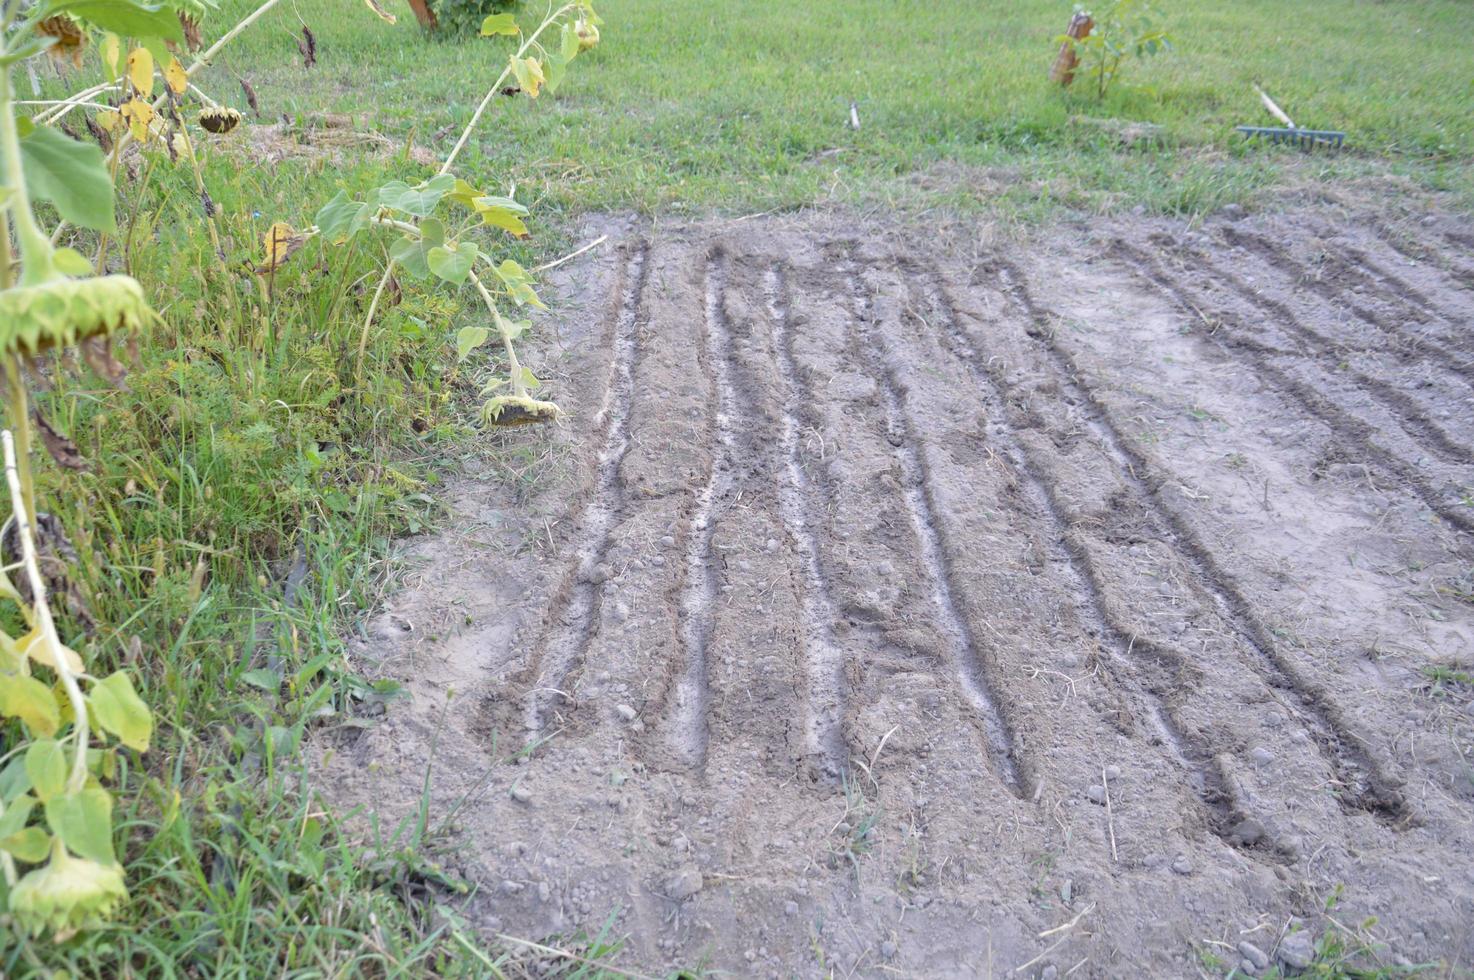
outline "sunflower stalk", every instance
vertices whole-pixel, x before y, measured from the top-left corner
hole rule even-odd
[[[513,64],[536,46],[540,48],[539,37],[563,16],[583,7],[583,2],[576,0],[565,4],[547,14],[539,26],[526,37],[501,73],[487,90],[454,146],[438,170],[437,174],[447,174],[472,135],[493,99],[502,89],[513,72]],[[382,296],[393,274],[396,264],[391,257],[386,266],[373,296],[362,327],[355,368],[355,381],[361,383],[371,327]]]
[[[19,250],[22,267],[21,285],[35,285],[56,277],[57,273],[54,262],[55,251],[48,236],[44,233],[34,217],[27,188],[23,177],[20,138],[12,104],[11,66],[0,66],[0,159],[3,163],[7,181],[1,186],[6,193],[9,216]]]
[[[507,322],[498,309],[493,296],[473,270],[469,275],[470,280],[483,298],[496,325],[508,359],[508,367],[514,396],[518,398],[527,398],[528,394],[523,378],[523,372],[515,351]]]
[[[54,248],[34,217],[23,175],[19,134],[12,106],[11,66],[0,66],[0,158],[6,178],[0,189],[6,198],[5,219],[0,231],[4,244],[0,257],[0,289],[8,289],[16,284],[9,236],[12,228],[20,251],[22,285],[33,285],[55,276]],[[21,456],[18,472],[20,498],[31,514],[35,512],[34,480],[30,465],[31,441],[28,400],[20,365],[20,353],[5,356],[6,396],[11,422],[18,434]]]
[[[83,789],[87,779],[86,759],[90,736],[87,704],[75,673],[71,670],[50,611],[45,580],[40,571],[31,518],[20,483],[15,442],[8,428],[0,433],[7,481],[12,501],[13,516],[22,551],[22,558],[31,592],[31,617],[42,641],[54,652],[54,669],[64,688],[74,714],[74,753],[67,787],[69,793]]]

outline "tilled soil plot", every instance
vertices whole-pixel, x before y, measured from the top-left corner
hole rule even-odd
[[[560,348],[542,353],[569,418],[558,430],[516,435],[507,468],[458,488],[453,531],[419,546],[421,572],[356,650],[416,693],[355,741],[322,739],[330,798],[372,804],[386,820],[414,812],[429,769],[431,825],[452,834],[451,869],[479,886],[464,913],[482,929],[532,938],[601,930],[630,937],[621,963],[651,973],[683,966],[759,976],[1193,976],[1303,966],[1318,938],[1373,916],[1384,962],[1430,962],[1452,975],[1474,963],[1474,236],[1450,219],[1396,228],[1373,217],[1305,213],[1235,222],[1102,224],[1034,244],[955,247],[813,217],[667,229],[614,225],[616,245],[565,270]]]

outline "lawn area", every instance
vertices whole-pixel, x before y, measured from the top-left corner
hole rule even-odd
[[[485,948],[437,898],[460,886],[436,866],[432,819],[351,839],[315,800],[297,755],[310,728],[355,726],[396,691],[343,667],[343,637],[363,624],[392,582],[392,542],[437,524],[436,488],[470,454],[514,454],[519,443],[488,435],[477,416],[482,381],[505,366],[457,357],[456,331],[487,319],[471,289],[413,289],[377,307],[388,238],[337,246],[312,236],[281,269],[258,275],[263,235],[275,220],[305,231],[339,190],[358,198],[393,178],[415,183],[433,175],[516,44],[511,38],[427,38],[398,0],[391,26],[354,1],[294,0],[257,22],[196,79],[204,93],[247,114],[246,131],[203,152],[203,182],[219,214],[220,254],[207,238],[193,172],[154,149],[120,170],[117,235],[57,232],[99,270],[134,275],[160,315],[122,389],[48,360],[35,399],[88,465],[63,470],[36,449],[38,504],[68,535],[87,614],[59,613],[80,651],[99,675],[127,665],[155,714],[154,746],[116,773],[114,835],[133,897],[112,924],[58,944],[0,929],[0,976],[516,976],[503,947]],[[1127,67],[1117,87],[1097,101],[1083,80],[1065,94],[1045,78],[1071,7],[1062,0],[813,3],[611,0],[598,47],[577,59],[557,94],[496,100],[453,173],[529,208],[527,241],[475,230],[480,247],[534,266],[567,252],[580,214],[630,211],[667,220],[820,206],[922,219],[939,210],[1030,225],[1081,212],[1146,211],[1192,217],[1233,202],[1263,206],[1283,187],[1389,175],[1474,207],[1474,95],[1466,0],[1164,2],[1175,50]],[[1242,141],[1235,124],[1271,125],[1250,85],[1260,83],[1304,126],[1347,131],[1348,151],[1311,155]],[[310,130],[324,113],[355,116],[347,133],[371,134],[333,150],[257,138],[270,125]],[[100,77],[93,50],[80,77],[42,72],[39,96],[56,100]],[[223,0],[205,23],[207,43],[259,5],[251,0]],[[8,742],[0,788],[8,803],[27,790]],[[1120,122],[1160,127],[1148,144],[1122,145]],[[598,960],[617,937],[580,938],[571,947]],[[298,42],[305,24],[316,40],[316,65],[304,68]],[[248,112],[242,79],[254,90],[262,118]],[[518,17],[530,27],[544,8],[526,3]]]
[[[487,180],[510,181],[565,211],[635,209],[666,214],[761,210],[827,203],[921,210],[942,205],[1045,218],[1062,207],[1107,210],[1143,205],[1156,212],[1194,214],[1253,197],[1287,177],[1335,181],[1385,167],[1433,187],[1470,192],[1466,161],[1474,148],[1473,90],[1462,33],[1467,8],[1456,0],[1397,3],[1252,0],[1228,5],[1194,0],[1163,5],[1177,48],[1163,56],[1127,66],[1118,87],[1097,103],[1083,81],[1065,95],[1045,81],[1058,34],[1068,22],[1069,5],[1048,0],[919,3],[872,0],[842,4],[659,2],[610,4],[604,42],[550,105],[509,101],[481,136],[466,169]],[[363,112],[381,132],[424,142],[464,122],[505,53],[506,40],[423,43],[408,14],[395,26],[346,16],[325,0],[304,0],[294,8],[318,38],[318,65],[304,71],[295,47],[296,13],[283,11],[233,49],[229,68],[251,78],[269,115],[334,109]],[[1274,125],[1250,87],[1258,81],[1304,126],[1347,131],[1350,153],[1304,161],[1297,153],[1244,144],[1236,124]],[[1163,148],[1123,150],[1114,135],[1070,120],[1082,116],[1154,123],[1162,126]],[[212,88],[234,98],[234,84],[222,70]],[[850,101],[856,103],[861,129],[848,128]]]

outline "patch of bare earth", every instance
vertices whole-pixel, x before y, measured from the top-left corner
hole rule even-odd
[[[599,929],[613,909],[631,968],[716,967],[743,976],[1197,976],[1204,950],[1228,965],[1296,961],[1327,923],[1322,899],[1344,885],[1339,919],[1378,917],[1384,957],[1467,968],[1474,959],[1474,708],[1467,687],[1432,685],[1424,668],[1474,663],[1474,236],[1452,220],[1406,226],[1304,212],[1185,227],[1134,219],[1018,245],[957,246],[813,216],[666,229],[615,225],[617,244],[562,270],[563,317],[541,358],[570,417],[559,429],[515,435],[542,462],[464,482],[450,503],[459,517],[444,537],[418,543],[419,571],[357,651],[366,668],[407,678],[415,696],[354,740],[324,740],[324,790],[337,804],[369,803],[388,820],[413,812],[430,766],[432,822],[448,816],[457,843],[449,864],[479,887],[466,912],[483,929],[533,938]]]

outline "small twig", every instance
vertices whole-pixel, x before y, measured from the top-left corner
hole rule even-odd
[[[601,236],[575,251],[555,260],[540,265],[533,268],[533,273],[539,273],[556,267],[579,256],[605,242],[610,237],[606,234]]]
[[[1033,958],[1017,967],[1012,971],[1015,973],[1022,973],[1030,967],[1042,960],[1046,957],[1066,941],[1068,937],[1062,937],[1042,952]]]
[[[871,757],[868,768],[873,769],[888,739],[899,729],[900,725],[898,723],[883,735]]]
[[[116,80],[103,82],[92,86],[57,102],[54,107],[43,111],[36,115],[34,121],[38,125],[48,124],[58,120],[72,109],[88,103],[93,97],[120,85],[122,78]]]
[[[461,934],[459,930],[452,930],[450,935],[467,953],[479,961],[500,980],[505,980],[506,975],[500,968]]]
[[[1108,820],[1108,828],[1113,862],[1118,862],[1116,839],[1114,832],[1113,813],[1106,768],[1102,767],[1102,785],[1104,792],[1105,804]]]
[[[503,941],[517,944],[541,953],[559,957],[596,968],[602,972],[634,980],[658,980],[648,975],[620,969],[604,963],[584,957],[566,950],[559,949],[509,935],[498,933],[496,938]]]
[[[1059,926],[1038,933],[1036,938],[1044,938],[1062,932],[1068,931],[1072,929],[1079,923],[1081,919],[1095,908],[1096,902],[1092,902],[1074,916],[1071,920]]]
[[[63,100],[16,100],[11,103],[18,106],[58,106],[63,104]],[[73,107],[91,108],[101,110],[112,110],[117,107],[88,101],[68,101],[64,103]]]
[[[1030,679],[1035,679],[1041,675],[1053,675],[1061,678],[1066,682],[1068,691],[1064,701],[1068,701],[1069,697],[1077,694],[1076,687],[1076,679],[1062,672],[1046,668],[1041,668],[1031,665],[1026,665],[1024,669],[1029,673]]]

